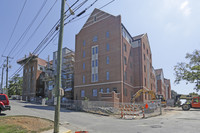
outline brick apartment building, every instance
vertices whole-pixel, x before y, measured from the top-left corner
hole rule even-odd
[[[169,79],[164,79],[164,80],[166,87],[166,99],[171,99],[171,84]]]
[[[141,34],[141,35],[133,37],[132,54],[133,52],[133,70],[134,70],[133,74],[135,78],[133,86],[136,86],[134,87],[137,91],[140,89],[151,90],[155,92],[156,92],[156,81],[154,68],[152,66],[152,55],[148,38],[147,34]],[[149,99],[148,95],[143,95],[146,96],[142,99]]]
[[[166,99],[171,99],[171,84],[169,79],[165,79],[164,76],[163,69],[156,69],[155,72],[156,72],[157,86],[157,94],[160,95],[164,95],[162,96]]]
[[[66,98],[69,99],[73,99],[73,95],[74,81],[74,68],[75,56],[74,58],[75,54],[74,51],[70,50],[69,48],[65,47],[66,48],[62,48],[62,60],[61,77],[61,86],[64,91],[65,95]],[[53,73],[55,77],[57,74],[57,51],[56,51],[54,52],[53,53]],[[55,87],[55,83],[54,81],[54,85]]]
[[[24,58],[25,59],[18,60],[17,63],[21,65],[24,65],[23,70],[23,82],[22,99],[25,100],[31,100],[32,98],[39,97],[39,96],[44,97],[45,95],[45,89],[44,91],[45,86],[43,81],[42,80],[44,77],[45,76],[44,71],[47,64],[48,63],[44,60],[39,58],[35,55],[30,54],[29,56]]]
[[[82,100],[85,98],[89,98],[89,100],[100,100],[111,101],[126,102],[130,102],[132,97],[139,89],[143,89],[152,90],[156,91],[156,79],[155,72],[152,66],[152,56],[147,34],[143,34],[138,36],[132,37],[121,21],[121,16],[114,16],[100,10],[95,9],[84,25],[80,31],[76,36],[75,55],[75,64],[74,99],[78,100]],[[148,99],[148,95],[144,95],[139,98],[140,102],[141,101]],[[110,96],[113,97],[109,100],[108,100]]]

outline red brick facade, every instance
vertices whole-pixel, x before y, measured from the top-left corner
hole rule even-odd
[[[141,89],[152,90],[156,93],[156,74],[152,66],[152,55],[148,38],[147,34],[143,34],[138,36],[132,37],[121,22],[121,16],[114,16],[97,9],[95,9],[81,30],[76,36],[75,55],[75,60],[74,95],[74,99],[78,100],[82,100],[86,98],[86,97],[90,100],[104,100],[100,97],[107,95],[103,93],[111,94],[112,91],[116,92],[111,96],[118,96],[120,102],[130,102],[132,97],[137,91]],[[151,98],[147,94],[140,97],[135,101],[143,101]],[[112,102],[114,100],[108,97]],[[94,50],[97,49],[96,53]]]
[[[27,97],[29,101],[32,97],[33,98],[37,96],[41,96],[44,97],[44,82],[42,80],[44,76],[43,72],[44,68],[47,64],[47,62],[45,60],[41,59],[34,55],[30,55],[30,56],[24,59],[17,62],[17,63],[22,65],[25,64],[23,70],[23,84],[22,97],[25,101]],[[27,62],[26,64],[27,60],[29,60],[28,63]]]

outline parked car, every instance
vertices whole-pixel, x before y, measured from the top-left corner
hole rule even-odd
[[[11,110],[11,106],[9,104],[9,100],[7,95],[5,94],[0,94],[0,113],[1,115],[1,111]]]

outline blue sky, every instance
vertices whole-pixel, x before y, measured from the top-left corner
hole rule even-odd
[[[195,91],[192,89],[194,85],[186,85],[185,82],[181,82],[178,86],[173,83],[175,78],[173,67],[179,62],[186,62],[185,57],[186,53],[190,53],[199,48],[200,44],[199,36],[200,28],[200,20],[199,15],[200,11],[199,4],[200,6],[200,1],[194,0],[118,0],[115,1],[101,10],[105,11],[116,16],[121,15],[123,23],[133,37],[134,36],[144,33],[148,34],[150,44],[152,53],[153,65],[155,69],[163,68],[165,77],[171,80],[172,89],[180,93],[185,94]],[[27,0],[24,10],[11,40],[6,49],[6,46],[25,0],[0,0],[0,19],[1,17],[0,26],[0,55],[4,54],[6,57],[32,20],[45,0]],[[44,8],[27,34],[22,42],[14,50],[10,55],[13,58],[10,63],[12,67],[9,72],[11,76],[20,66],[15,62],[19,59],[33,51],[57,21],[60,16],[60,0],[58,0],[56,4],[41,26],[36,33],[28,43],[25,43],[53,4],[56,0],[48,0]],[[79,20],[65,25],[63,47],[67,47],[73,50],[75,49],[75,36],[79,31],[89,16],[87,16]],[[57,36],[40,55],[39,58],[47,59],[49,54],[52,60],[53,52],[57,50],[58,37]],[[94,8],[99,8],[111,0],[98,0],[96,4],[86,12],[83,16],[92,12]],[[94,0],[89,0],[77,13],[89,6]],[[67,4],[72,5],[74,1],[68,0]],[[3,62],[4,58],[0,57],[0,66]],[[23,44],[25,47],[22,48]]]

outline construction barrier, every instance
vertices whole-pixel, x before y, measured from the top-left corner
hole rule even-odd
[[[88,133],[88,131],[77,131],[74,133]]]
[[[145,118],[145,116],[144,107],[142,107],[142,111],[143,117],[141,118]]]
[[[140,112],[140,107],[137,105],[135,105],[131,104],[133,105],[127,104],[123,104],[125,105],[121,105],[119,106],[121,113],[121,118],[125,118],[125,116],[136,116],[134,117],[139,116],[139,114],[141,111]]]

